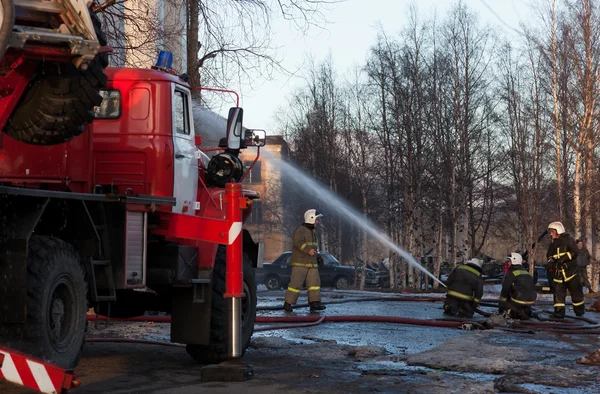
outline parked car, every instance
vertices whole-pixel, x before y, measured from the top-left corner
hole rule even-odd
[[[319,267],[319,271],[322,287],[333,287],[337,289],[347,289],[354,284],[355,270],[353,267],[342,265],[331,253],[319,252],[319,256],[323,259],[323,265]],[[270,290],[277,290],[281,288],[287,288],[290,280],[291,272],[290,257],[291,259],[291,251],[286,251],[273,262],[263,264],[262,274],[265,286]],[[380,281],[375,271],[367,268],[365,286],[378,286]],[[360,268],[357,273],[360,275]]]
[[[545,267],[541,266],[535,266],[535,269],[537,273],[537,280],[535,286],[536,291],[543,293],[550,293],[551,289],[549,283],[546,272]]]

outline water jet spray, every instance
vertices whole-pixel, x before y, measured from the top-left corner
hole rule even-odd
[[[379,230],[376,225],[363,215],[358,212],[337,195],[325,187],[319,185],[316,180],[299,169],[287,162],[280,159],[266,150],[263,155],[266,160],[271,161],[283,172],[287,172],[290,177],[299,186],[303,188],[308,187],[315,192],[315,196],[326,205],[339,213],[344,215],[355,224],[365,231],[382,244],[395,252],[407,260],[410,265],[416,268],[446,288],[446,285],[416,261],[414,257],[394,243],[383,231]]]

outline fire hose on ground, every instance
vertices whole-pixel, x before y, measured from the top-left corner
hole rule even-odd
[[[338,322],[365,322],[405,324],[442,327],[459,327],[466,322],[471,323],[472,321],[468,319],[456,320],[436,320],[416,319],[403,317],[374,315],[376,316],[364,315],[345,315],[337,316],[325,315],[323,316],[257,316],[255,322],[260,323],[305,323]],[[109,320],[119,321],[140,322],[167,323],[171,322],[171,316],[140,316],[129,318],[112,318]],[[97,320],[104,321],[108,319],[107,317],[102,315],[88,314],[87,319],[91,321]],[[283,328],[283,326],[270,326],[269,329],[278,329]],[[263,329],[257,331],[265,331],[265,327]],[[298,327],[294,325],[291,327]]]
[[[285,316],[281,317],[267,316],[260,316],[256,318],[256,323],[286,323],[255,328],[254,332],[315,326],[325,322],[364,322],[387,323],[405,324],[452,328],[461,328],[464,330],[469,330],[473,327],[480,329],[492,328],[484,322],[468,320],[428,320],[389,316],[365,316],[361,315],[329,316],[326,315],[322,316]],[[87,343],[102,342],[135,343],[161,345],[176,347],[186,346],[184,345],[167,342],[125,338],[116,338],[110,337],[104,338],[90,337],[85,340]],[[168,316],[141,316],[137,317],[120,319],[120,318],[110,319],[117,321],[144,322],[161,323],[170,323],[172,317]],[[106,316],[91,314],[87,314],[87,319],[91,321],[98,320],[104,321],[108,319]]]
[[[356,302],[381,301],[385,301],[402,302],[406,301],[408,302],[412,301],[417,302],[441,302],[445,301],[445,297],[406,297],[398,296],[394,297],[388,296],[377,296],[373,297],[351,298],[339,300],[331,300],[323,303],[324,305],[337,304]],[[483,306],[491,306],[493,307],[498,305],[498,300],[484,299],[479,304]],[[282,310],[284,306],[280,305],[275,306],[265,306],[257,307],[257,310]],[[294,309],[299,308],[304,308],[309,307],[309,304],[298,304],[293,306]]]
[[[600,323],[584,317],[566,317],[580,320],[590,324],[577,324],[571,321],[546,318],[540,316],[542,311],[536,309],[533,314],[539,321],[516,321],[512,327],[496,327],[490,322],[486,320],[482,321],[449,318],[428,320],[391,316],[346,315],[336,316],[260,316],[256,317],[256,323],[277,323],[279,324],[260,327],[256,327],[254,332],[315,326],[327,322],[365,322],[406,324],[437,327],[460,328],[464,330],[478,329],[482,330],[495,328],[503,331],[532,334],[538,331],[551,332],[565,334],[600,334]],[[376,297],[353,298],[342,300],[331,300],[322,304],[339,304],[353,302],[380,301],[411,301],[430,302],[445,301],[443,297],[400,297],[378,296]],[[87,338],[85,342],[124,342],[172,346],[179,347],[184,345],[158,341],[123,338]],[[114,318],[110,320],[121,321],[163,323],[171,323],[171,316],[140,316],[129,318]],[[497,307],[499,300],[485,299],[480,302],[481,306]],[[91,321],[107,320],[107,316],[88,314],[87,318]],[[256,310],[280,310],[282,306],[258,306]],[[475,311],[485,317],[491,317],[491,313],[476,308]],[[293,306],[297,308],[309,307],[308,303]],[[543,311],[550,314],[552,311]]]

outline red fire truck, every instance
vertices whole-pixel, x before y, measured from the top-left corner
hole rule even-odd
[[[191,87],[171,69],[171,54],[162,51],[157,65],[151,69],[107,68],[105,48],[92,43],[104,44],[96,18],[84,19],[81,26],[96,27],[96,35],[80,41],[92,45],[83,51],[61,33],[47,33],[39,46],[34,36],[26,36],[21,43],[14,35],[27,30],[12,28],[11,45],[3,45],[8,0],[1,0],[4,20],[0,30],[0,153],[0,377],[45,392],[58,392],[71,386],[71,368],[77,366],[85,339],[88,308],[112,317],[132,317],[149,310],[171,313],[171,341],[185,344],[191,357],[204,364],[241,358],[251,341],[256,313],[256,287],[252,268],[262,264],[261,247],[243,227],[257,193],[242,189],[243,166],[238,157],[240,150],[255,145],[258,152],[265,142],[265,131],[242,128],[243,110],[237,106],[230,109],[219,151],[211,159],[200,148],[201,142],[194,129]],[[83,15],[71,12],[84,0],[68,0],[73,9],[55,8],[55,2],[38,2],[36,11],[63,15]],[[13,3],[26,10],[34,3],[18,0]]]

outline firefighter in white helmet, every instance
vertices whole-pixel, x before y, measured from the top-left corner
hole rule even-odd
[[[320,279],[318,268],[318,246],[315,231],[318,220],[322,215],[314,209],[310,209],[305,212],[304,217],[304,223],[297,228],[294,233],[291,260],[292,271],[289,285],[285,295],[285,302],[283,307],[286,312],[292,312],[292,307],[297,301],[305,281],[308,291],[308,299],[311,311],[323,310],[327,308],[321,304]]]
[[[478,306],[483,293],[483,288],[484,282],[481,276],[483,260],[476,258],[472,258],[464,265],[458,265],[451,273],[447,281],[447,289],[446,300],[444,304],[444,314],[455,316],[472,317],[474,314],[474,309]]]
[[[577,263],[577,259],[579,251],[574,239],[566,232],[562,222],[557,221],[549,224],[548,228],[552,241],[547,251],[547,255],[549,270],[554,274],[547,279],[554,281],[554,315],[559,318],[564,318],[565,314],[565,301],[567,290],[569,291],[575,313],[578,317],[584,315],[585,311],[584,299],[582,289],[580,285],[579,270]]]
[[[504,279],[500,296],[499,311],[501,313],[506,312],[511,318],[525,320],[529,319],[532,315],[531,306],[536,301],[537,295],[533,276],[524,268],[522,256],[518,253],[512,253],[507,257],[511,263],[509,270]]]

